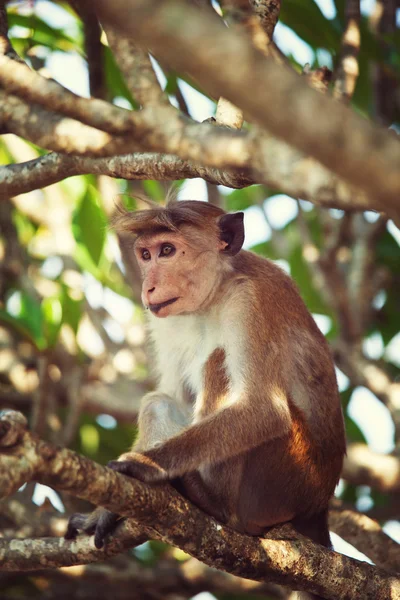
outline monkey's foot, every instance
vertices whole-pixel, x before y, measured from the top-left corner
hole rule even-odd
[[[75,539],[79,531],[82,531],[90,535],[94,534],[94,540],[95,546],[99,549],[103,547],[105,539],[109,534],[113,533],[120,520],[123,520],[120,516],[107,510],[102,508],[99,508],[87,515],[78,513],[72,515],[69,519],[65,539]]]

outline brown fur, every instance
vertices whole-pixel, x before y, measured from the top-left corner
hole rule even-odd
[[[143,275],[143,302],[151,308],[178,298],[155,313],[159,317],[168,317],[167,322],[155,317],[150,322],[161,378],[158,392],[144,402],[139,421],[148,430],[136,447],[111,465],[115,469],[148,482],[170,479],[190,499],[205,511],[238,530],[253,535],[261,534],[272,525],[291,520],[298,530],[328,547],[330,543],[326,515],[329,501],[340,475],[345,448],[343,420],[332,359],[326,342],[304,304],[292,280],[273,263],[251,253],[239,250],[243,241],[243,229],[240,214],[230,218],[220,209],[206,203],[187,201],[120,216],[115,226],[136,235],[135,249]],[[184,405],[188,390],[195,403],[192,418],[188,417]],[[165,258],[159,251],[166,244],[174,244],[174,254]]]

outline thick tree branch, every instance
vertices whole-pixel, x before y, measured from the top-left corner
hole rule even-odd
[[[39,106],[25,103],[16,96],[7,95],[0,90],[0,122],[6,127],[8,132],[16,134],[42,147],[57,151],[79,154],[99,156],[121,154],[138,149],[138,142],[127,137],[114,137],[108,133],[101,131],[70,118],[61,116],[53,112],[47,111]]]
[[[156,0],[138,0],[129,3],[119,0],[111,6],[107,1],[99,0],[96,5],[104,21],[113,23],[143,45],[151,47],[176,69],[189,72],[214,97],[225,96],[256,121],[303,152],[310,154],[342,176],[374,196],[381,195],[385,200],[387,210],[399,215],[400,174],[400,144],[392,135],[364,120],[345,106],[324,95],[317,93],[292,71],[282,68],[253,49],[245,37],[227,29],[206,10],[200,16],[195,8],[177,1],[173,3]]]
[[[398,544],[384,532],[378,522],[365,515],[352,510],[339,508],[329,510],[329,528],[374,561],[376,565],[388,571],[395,573],[400,573],[400,545]]]
[[[241,188],[256,183],[265,183],[290,195],[312,201],[321,206],[363,210],[378,208],[380,197],[374,202],[353,187],[347,185],[314,160],[305,158],[285,144],[272,138],[263,142],[262,151],[265,157],[265,169],[262,177],[247,169],[220,170],[205,166],[199,163],[187,162],[175,156],[149,153],[101,158],[81,157],[52,153],[28,162],[0,168],[0,194],[7,196],[24,193],[56,182],[70,176],[84,174],[100,174],[127,179],[151,179],[174,180],[185,178],[201,177],[211,183],[224,185],[234,188]],[[206,126],[218,131],[216,127]]]
[[[143,146],[169,152],[216,167],[236,166],[242,168],[253,169],[253,175],[213,173],[213,169],[205,169],[204,176],[206,180],[238,188],[253,183],[265,183],[272,187],[277,187],[290,195],[305,198],[322,205],[344,208],[383,210],[387,208],[384,197],[379,195],[372,200],[353,187],[346,184],[317,162],[303,156],[286,144],[268,136],[258,135],[258,139],[247,132],[231,131],[206,124],[196,124],[184,118],[173,107],[164,107],[136,112],[125,111],[99,100],[80,98],[53,81],[49,81],[20,64],[15,72],[12,64],[2,61],[6,67],[5,80],[23,95],[26,86],[25,74],[32,83],[28,95],[31,99],[67,112],[86,122],[106,129],[131,132]],[[135,142],[125,137],[114,138],[101,131],[28,105],[14,97],[10,97],[2,105],[3,117],[9,129],[42,146],[68,152],[106,155],[120,153],[126,154]],[[51,183],[71,174],[92,173],[110,174],[110,163],[80,163],[79,159],[66,159],[62,170],[58,158],[56,162],[61,171],[55,175],[56,168],[53,159],[44,159],[52,162],[51,173],[40,176],[39,170],[30,165],[23,173],[32,182],[24,189],[25,176],[21,179],[16,172],[12,194],[33,189],[33,173],[39,178],[34,188]],[[14,166],[1,174],[12,184],[13,170],[20,167]],[[178,160],[179,167],[174,177],[161,177],[175,179],[183,177],[182,162]],[[158,177],[148,168],[145,178]],[[138,178],[135,174],[126,173],[126,178]],[[121,163],[121,158],[111,159],[117,165]],[[39,158],[38,168],[43,164]],[[135,172],[136,164],[131,171]]]
[[[112,134],[123,134],[132,133],[133,127],[130,111],[116,106],[97,98],[84,98],[70,91],[54,80],[46,78],[31,69],[25,64],[20,64],[4,56],[0,56],[0,86],[10,94],[15,94],[25,100],[39,104],[51,111],[56,111],[62,114],[76,119],[90,126]]]
[[[224,128],[218,128],[206,123],[199,124],[183,116],[171,106],[154,108],[150,107],[139,112],[129,112],[132,125],[132,133],[136,139],[125,136],[115,137],[71,119],[43,109],[38,106],[31,106],[15,96],[8,96],[0,91],[0,123],[7,124],[8,131],[22,136],[43,147],[70,153],[108,156],[118,154],[126,154],[138,146],[172,153],[216,167],[247,167],[251,162],[251,156],[258,148],[251,134]],[[98,100],[80,98],[84,103],[101,102]],[[71,104],[68,110],[73,113],[73,97],[69,97]],[[57,100],[54,99],[53,108],[57,109]]]
[[[295,588],[324,594],[325,598],[355,600],[361,597],[365,600],[398,600],[400,596],[400,580],[376,568],[326,550],[299,536],[290,537],[287,526],[277,530],[264,539],[243,536],[212,519],[190,504],[169,486],[148,486],[120,475],[66,449],[59,449],[34,437],[24,430],[23,416],[9,410],[0,417],[0,445],[3,449],[0,459],[0,488],[3,495],[12,493],[25,481],[35,480],[62,489],[128,517],[138,520],[147,532],[149,527],[156,538],[177,546],[207,564],[239,576],[260,581],[270,581]],[[15,542],[11,540],[9,548],[16,549]]]

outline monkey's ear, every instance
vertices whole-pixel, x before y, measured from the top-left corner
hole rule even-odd
[[[222,251],[226,254],[233,256],[237,254],[241,250],[245,237],[243,220],[244,216],[244,212],[240,212],[232,214],[227,214],[222,216],[219,221],[220,235],[220,239],[227,244]]]

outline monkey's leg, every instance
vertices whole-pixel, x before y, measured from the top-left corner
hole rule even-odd
[[[168,396],[159,392],[153,392],[143,398],[138,418],[139,432],[138,438],[131,449],[136,452],[143,452],[160,444],[181,431],[188,425],[190,417],[188,409]],[[115,530],[116,526],[122,519],[116,514],[103,508],[99,507],[88,515],[76,513],[70,517],[65,538],[74,539],[80,529],[90,535],[94,533],[95,537],[94,541],[97,548],[101,548],[107,535]]]

